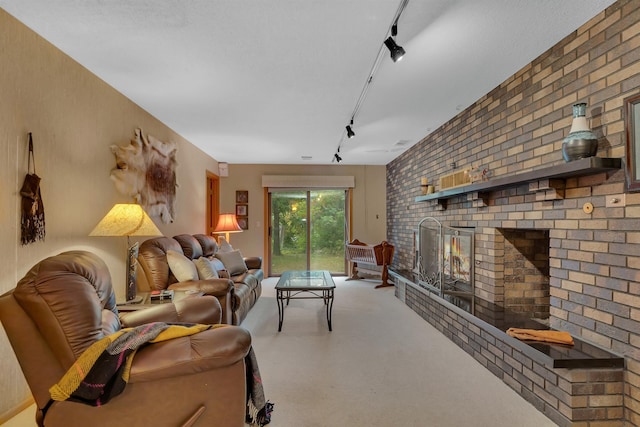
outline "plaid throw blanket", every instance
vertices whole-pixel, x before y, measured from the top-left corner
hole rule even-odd
[[[252,346],[249,352],[245,358],[247,390],[247,405],[246,422],[251,426],[264,426],[270,423],[271,415],[275,404],[266,401],[262,384],[262,381],[258,367],[257,361]]]
[[[133,328],[125,328],[98,341],[88,348],[76,361],[58,383],[49,389],[53,400],[62,401],[67,400],[95,406],[101,406],[122,392],[129,378],[131,364],[136,351],[145,344],[164,341],[174,338],[191,335],[209,329],[212,325],[174,324],[155,322]]]
[[[160,342],[175,338],[192,335],[211,328],[225,327],[227,325],[175,324],[155,322],[133,328],[125,328],[96,342],[86,350],[70,368],[58,383],[51,387],[49,391],[52,399],[47,407],[54,401],[72,401],[94,406],[101,406],[122,392],[129,379],[130,370],[134,355],[139,348],[146,344]],[[256,358],[252,347],[244,360],[247,367],[247,421],[256,426],[263,426],[269,423],[273,405],[265,400]]]

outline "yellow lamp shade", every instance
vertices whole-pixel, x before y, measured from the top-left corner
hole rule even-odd
[[[162,234],[155,224],[145,212],[139,204],[116,204],[96,226],[91,232],[89,236],[157,236]]]

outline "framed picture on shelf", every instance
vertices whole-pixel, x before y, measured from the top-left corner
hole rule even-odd
[[[248,191],[244,190],[240,190],[236,191],[236,203],[239,204],[244,204],[248,203]]]
[[[244,217],[248,216],[248,205],[236,205],[236,217],[244,216]]]
[[[237,221],[242,230],[248,230],[249,227],[248,218],[247,216],[238,216],[237,219]]]
[[[628,191],[640,191],[640,95],[635,95],[625,100],[626,114],[625,120],[626,128],[626,159],[628,174]]]

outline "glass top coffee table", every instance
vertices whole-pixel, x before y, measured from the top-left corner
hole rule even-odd
[[[275,287],[279,313],[279,320],[278,331],[281,332],[284,315],[285,301],[288,306],[290,299],[322,299],[326,307],[326,315],[329,331],[332,331],[331,315],[334,296],[335,283],[328,271],[300,271],[296,270],[283,272]]]

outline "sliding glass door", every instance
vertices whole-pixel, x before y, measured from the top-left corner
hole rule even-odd
[[[306,192],[296,190],[292,191],[270,192],[270,208],[271,212],[270,219],[270,246],[271,250],[270,263],[270,275],[280,275],[283,271],[292,270],[306,270],[308,262],[307,257],[308,238],[307,227],[308,200]]]
[[[346,268],[344,249],[346,238],[346,191],[341,189],[321,190],[273,190],[269,191],[270,205],[270,258],[269,274],[276,276],[287,270],[327,270],[334,274],[345,274]]]

